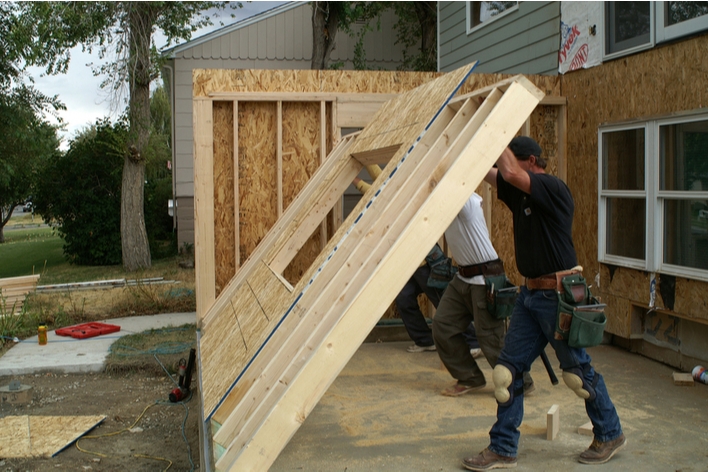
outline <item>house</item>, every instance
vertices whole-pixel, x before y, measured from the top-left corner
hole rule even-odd
[[[565,179],[575,197],[574,237],[578,256],[593,292],[607,304],[607,333],[613,334],[613,343],[687,371],[708,359],[708,151],[708,77],[704,60],[708,44],[708,7],[702,2],[438,2],[439,71],[451,71],[472,60],[480,60],[477,72],[558,75],[562,94],[567,100],[567,157]],[[497,219],[509,216],[497,213]]]
[[[173,193],[176,204],[175,220],[179,247],[194,243],[194,183],[192,113],[192,74],[194,69],[246,69],[250,70],[273,69],[301,70],[310,68],[312,49],[312,5],[306,2],[290,2],[220,29],[167,50],[162,53],[167,60],[163,70],[163,76],[169,91],[172,108],[173,143],[172,150]],[[390,11],[381,16],[380,30],[372,21],[371,30],[366,34],[364,44],[367,56],[367,62],[373,69],[394,70],[402,63],[403,53],[401,46],[395,44],[396,38],[393,28],[396,18]],[[330,57],[331,64],[341,64],[341,69],[352,70],[356,37],[350,37],[340,30],[337,36],[337,43]],[[352,27],[354,35],[367,25],[357,24]]]

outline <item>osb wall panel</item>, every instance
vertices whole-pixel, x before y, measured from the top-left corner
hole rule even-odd
[[[234,70],[212,69],[194,69],[193,74],[193,97],[206,97],[213,92],[325,92],[348,93],[400,93],[412,89],[441,75],[440,73],[422,72],[360,71],[325,71],[303,70]]]
[[[283,104],[283,210],[287,208],[318,168],[320,161],[321,133],[320,103],[290,102]],[[283,276],[294,286],[321,250],[321,239],[318,227],[284,272]]]
[[[277,219],[277,107],[275,103],[241,101],[238,106],[239,245],[240,263],[244,262]],[[193,92],[195,97],[206,97],[213,92],[327,92],[350,93],[400,93],[414,88],[441,75],[437,73],[345,71],[278,70],[195,70],[193,74]],[[215,209],[215,235],[217,295],[235,273],[233,186],[233,127],[231,103],[215,101]],[[283,210],[292,201],[320,164],[320,103],[285,102],[283,108]],[[293,285],[321,251],[320,232],[318,228],[286,270],[283,276]],[[331,104],[326,106],[326,156],[333,145]],[[327,217],[327,237],[334,235],[332,214]]]
[[[234,159],[233,102],[214,102],[213,107],[214,137],[214,232],[215,258],[219,263],[216,267],[216,296],[220,293],[235,273],[236,268],[234,179]]]
[[[676,286],[674,312],[686,315],[693,318],[701,320],[708,321],[708,297],[706,294],[706,283],[677,277],[676,280]]]
[[[600,271],[597,256],[597,205],[598,143],[597,132],[600,125],[630,119],[654,117],[705,107],[708,103],[708,70],[704,59],[708,46],[708,36],[701,36],[609,62],[597,67],[575,71],[563,76],[561,92],[568,100],[568,183],[575,199],[574,240],[579,257],[586,269],[586,275],[591,279]],[[683,283],[677,278],[677,297],[674,313],[690,317],[705,316],[705,310],[698,316],[689,301],[704,300],[708,284],[700,282]],[[648,302],[648,288],[644,288],[641,298],[631,298],[641,304]],[[632,271],[634,278],[643,279],[642,271]],[[605,290],[605,280],[601,280],[601,292]],[[625,293],[632,294],[632,289],[628,288]]]
[[[238,165],[239,187],[240,248],[240,261],[244,262],[277,219],[277,112],[275,103],[251,102],[240,102],[238,108]],[[216,258],[216,266],[223,262]]]

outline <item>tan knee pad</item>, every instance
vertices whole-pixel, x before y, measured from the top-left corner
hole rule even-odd
[[[562,375],[564,381],[567,386],[579,397],[585,400],[587,400],[591,395],[589,391],[583,388],[583,379],[579,376],[572,372],[564,371]]]
[[[506,403],[510,398],[509,386],[512,384],[514,377],[513,373],[507,367],[502,364],[497,364],[493,370],[494,395],[497,401],[501,404]]]

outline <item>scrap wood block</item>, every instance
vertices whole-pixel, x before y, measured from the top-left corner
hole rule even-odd
[[[578,434],[589,436],[593,436],[594,435],[593,430],[593,426],[591,421],[588,421],[588,422],[582,425],[578,428]]]
[[[684,373],[674,372],[672,375],[673,381],[675,386],[694,386],[694,380],[691,373]]]
[[[554,440],[558,433],[559,429],[559,405],[555,404],[548,410],[547,416],[547,440]]]

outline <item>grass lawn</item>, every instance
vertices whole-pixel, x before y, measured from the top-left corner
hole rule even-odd
[[[47,285],[116,279],[137,280],[162,277],[167,284],[138,284],[114,289],[70,290],[31,293],[26,300],[23,313],[17,316],[7,316],[0,304],[0,356],[6,347],[6,340],[15,336],[23,338],[37,333],[37,325],[46,325],[50,329],[91,321],[97,321],[118,317],[194,311],[196,303],[194,292],[194,270],[178,266],[181,258],[177,256],[153,261],[151,268],[133,272],[126,272],[121,265],[111,266],[74,266],[64,259],[62,250],[63,240],[48,227],[37,227],[41,220],[37,216],[32,222],[30,214],[22,214],[12,218],[4,230],[5,243],[0,245],[0,278],[40,274],[39,285]]]
[[[62,251],[63,241],[58,235],[54,234],[50,227],[21,229],[8,229],[4,231],[5,243],[0,245],[0,278],[12,277],[42,273],[46,270],[70,264],[64,260]]]

